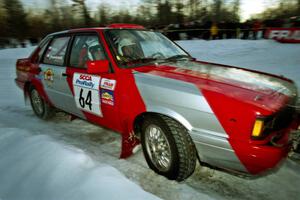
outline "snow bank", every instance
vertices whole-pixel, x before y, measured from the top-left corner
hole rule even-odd
[[[0,136],[0,199],[35,199],[39,200],[48,199],[70,199],[74,200],[93,199],[146,199],[158,199],[153,195],[144,191],[138,186],[126,178],[117,170],[110,166],[96,163],[81,150],[68,146],[64,146],[45,135],[32,136],[24,130],[16,128],[0,128],[1,135]]]
[[[0,50],[1,59],[11,59],[15,60],[17,58],[25,58],[31,54],[31,53],[36,47],[32,46],[34,47],[21,48],[17,48],[3,49]]]

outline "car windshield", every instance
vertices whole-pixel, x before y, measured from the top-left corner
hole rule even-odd
[[[169,61],[181,59],[186,58],[190,58],[190,56],[175,44],[168,39],[162,34],[158,32],[144,30],[120,29],[114,30],[107,30],[106,34],[108,37],[114,53],[116,59],[122,67],[132,67],[147,63],[154,61]]]

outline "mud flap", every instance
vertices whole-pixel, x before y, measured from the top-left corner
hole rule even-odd
[[[297,108],[298,116],[298,126],[296,132],[295,130],[294,145],[294,151],[297,155],[298,153],[299,159],[300,157],[300,100],[298,100]]]
[[[127,158],[133,154],[135,147],[137,147],[140,143],[139,139],[135,136],[134,132],[132,132],[128,134],[123,134],[122,137],[122,147],[121,151],[120,158],[124,159]]]
[[[294,152],[300,155],[300,130],[299,130],[295,133],[294,148]]]
[[[293,134],[293,150],[296,155],[297,153],[297,156],[300,160],[300,98],[298,98],[296,108],[297,114],[298,112],[297,119],[297,125],[296,130]]]
[[[75,121],[73,120],[78,119],[78,117],[74,115],[71,114],[70,121]]]
[[[292,146],[292,150],[289,155],[290,158],[296,160],[300,160],[300,129],[297,130],[292,133],[292,140],[293,144]]]
[[[25,105],[30,105],[29,95],[28,88],[27,90],[24,86],[23,92],[24,100]]]

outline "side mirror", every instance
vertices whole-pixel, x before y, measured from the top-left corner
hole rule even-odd
[[[96,60],[94,61],[87,61],[87,70],[88,74],[92,74],[107,73],[109,72],[109,61],[107,60]]]

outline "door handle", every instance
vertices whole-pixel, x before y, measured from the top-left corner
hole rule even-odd
[[[66,73],[62,73],[62,76],[66,77],[70,77],[70,75]]]

